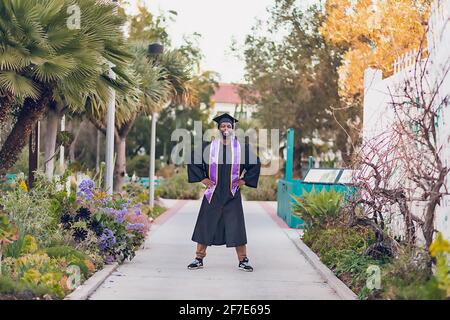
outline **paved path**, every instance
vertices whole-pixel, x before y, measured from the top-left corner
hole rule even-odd
[[[240,271],[237,267],[237,260],[234,248],[218,247],[208,247],[207,256],[204,261],[205,267],[199,270],[187,270],[186,266],[192,261],[195,251],[195,243],[190,240],[201,201],[168,201],[172,206],[171,213],[163,215],[154,223],[144,249],[139,251],[135,258],[119,267],[89,299],[244,299],[340,299],[336,293],[304,258],[285,232],[294,232],[268,213],[267,206],[274,203],[264,203],[264,207],[258,202],[244,201],[244,210],[246,221],[248,244],[247,253],[255,270],[251,273]]]

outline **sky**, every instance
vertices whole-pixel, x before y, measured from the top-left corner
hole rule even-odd
[[[152,13],[164,12],[175,10],[178,14],[174,22],[169,22],[168,32],[172,40],[172,45],[176,47],[182,43],[183,35],[188,35],[196,32],[202,35],[198,42],[204,57],[201,66],[202,70],[212,70],[218,72],[221,77],[221,82],[232,82],[239,83],[244,81],[244,62],[233,55],[230,50],[233,37],[239,45],[244,42],[246,35],[251,32],[251,28],[255,23],[257,17],[266,21],[269,15],[266,10],[275,0],[158,0],[143,0],[146,6]],[[130,4],[137,4],[137,0],[130,0]]]

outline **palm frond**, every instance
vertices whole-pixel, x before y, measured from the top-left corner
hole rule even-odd
[[[23,70],[28,64],[29,66],[30,60],[23,53],[12,47],[7,47],[0,50],[0,70],[7,70],[18,71]]]
[[[52,82],[61,80],[65,79],[76,66],[76,62],[74,58],[69,55],[65,54],[65,55],[50,57],[47,59],[42,59],[40,63],[36,63],[33,69],[33,74],[38,81],[45,82]]]
[[[11,92],[15,96],[19,98],[24,98],[29,97],[34,99],[38,98],[40,91],[37,85],[31,80],[24,76],[12,71],[0,71],[0,87],[7,92]]]

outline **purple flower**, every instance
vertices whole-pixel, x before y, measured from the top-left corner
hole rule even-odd
[[[103,210],[106,214],[110,216],[115,215],[115,212],[116,210],[112,208],[103,208]]]
[[[94,182],[92,180],[88,179],[81,181],[79,188],[83,191],[90,190],[92,190],[94,187]]]
[[[126,229],[129,230],[138,230],[144,228],[145,225],[142,223],[138,223],[132,224],[134,223],[128,223]]]
[[[125,216],[128,212],[128,209],[122,209],[118,210],[111,208],[103,208],[103,211],[108,215],[114,217],[116,223],[121,223],[124,221],[125,217]]]
[[[101,251],[105,251],[108,249],[113,247],[116,243],[116,238],[113,231],[107,228],[103,231],[103,232],[101,236],[100,235],[99,247]]]
[[[90,191],[86,192],[81,192],[81,191],[77,193],[77,196],[80,197],[84,197],[85,199],[86,200],[91,201],[93,197],[93,193],[89,192]]]
[[[109,264],[115,262],[116,260],[116,258],[112,255],[108,255],[103,259],[105,259],[105,263]]]
[[[127,208],[132,204],[132,200],[131,199],[127,199],[127,201],[121,204],[122,209]]]
[[[124,221],[125,215],[126,215],[128,211],[126,209],[122,209],[120,210],[116,210],[115,215],[115,222],[118,223],[122,223]]]
[[[86,179],[81,182],[79,186],[79,191],[77,194],[77,196],[82,196],[87,200],[89,201],[93,199],[94,193],[93,194],[94,183],[92,180],[88,179]]]
[[[134,211],[137,216],[141,215],[141,204],[136,204],[134,207]]]

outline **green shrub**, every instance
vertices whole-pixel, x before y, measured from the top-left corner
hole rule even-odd
[[[132,199],[133,204],[137,204],[141,203],[144,204],[149,202],[149,191],[148,186],[144,186],[141,184],[137,182],[129,182],[131,183],[127,183],[124,187],[124,191],[126,191],[127,196]],[[155,196],[156,200],[159,196],[160,198],[161,189],[156,187],[155,192]]]
[[[144,187],[141,183],[135,182],[130,182],[126,184],[125,184],[123,188],[123,189],[129,197],[134,199],[136,197],[142,193],[144,193],[148,195],[148,187]]]
[[[21,255],[24,242],[25,236],[21,234],[17,240],[13,242],[6,245],[3,249],[3,257],[6,258],[8,257],[17,258]]]
[[[160,185],[157,187],[158,193],[161,197],[171,199],[198,199],[200,195],[201,190],[203,189],[200,183],[189,183],[188,180],[187,172],[185,168],[179,168],[177,174],[176,172],[173,176],[162,181]]]
[[[10,220],[6,213],[2,211],[0,211],[0,245],[4,243],[9,243],[9,242],[17,240],[18,236],[18,231],[14,224]]]
[[[57,184],[48,180],[42,172],[36,172],[36,180],[33,189],[29,191],[25,191],[26,188],[17,187],[12,191],[4,193],[0,198],[0,205],[3,205],[5,210],[11,219],[17,226],[21,234],[34,236],[40,245],[47,246],[53,242],[61,242],[63,237],[59,225],[59,218],[62,212],[70,205],[70,201],[75,201],[66,199],[66,190],[57,190]]]
[[[399,256],[383,269],[382,276],[382,290],[373,295],[374,297],[384,299],[412,299],[416,300],[433,299],[445,299],[446,295],[445,291],[439,288],[437,279],[431,275],[428,268],[429,262],[429,258],[425,252],[421,252],[416,250],[406,249]]]
[[[165,178],[169,178],[175,174],[177,169],[177,168],[175,165],[171,164],[163,164],[165,165],[161,165],[161,167],[157,170],[156,171],[156,175],[159,177]]]
[[[17,160],[14,164],[9,170],[9,172],[18,173],[22,172],[28,174],[29,162],[29,150],[28,148],[24,148],[20,154]],[[39,157],[39,158],[43,159],[40,157]]]
[[[301,197],[293,196],[295,200],[293,207],[293,214],[300,216],[305,223],[305,228],[319,227],[324,228],[327,224],[335,222],[339,220],[339,216],[341,213],[341,204],[343,199],[343,195],[333,190],[327,191],[324,189],[320,192],[316,192],[313,190],[308,193],[304,193]]]
[[[450,247],[450,241],[446,240],[443,236],[441,232],[439,232],[436,237],[433,241],[429,248],[429,252],[435,261],[435,268],[434,277],[439,288],[443,290],[446,294],[446,298],[450,298],[450,263],[449,259]]]
[[[340,279],[363,299],[367,298],[371,292],[366,288],[367,274],[367,270],[370,265],[381,265],[386,262],[383,260],[376,260],[363,254],[368,247],[375,242],[375,237],[373,232],[367,228],[359,227],[350,227],[344,224],[338,224],[334,227],[322,228],[317,225],[304,231],[303,240],[313,251],[317,253],[323,263],[335,273]],[[331,225],[334,223],[327,222]]]
[[[409,300],[441,300],[446,299],[445,291],[439,288],[438,282],[435,277],[423,281],[421,273],[411,272],[412,278],[411,282],[406,281],[402,278],[387,278],[383,277],[384,281],[383,283],[383,288],[381,292],[374,296],[382,299]],[[414,276],[418,276],[417,280]]]
[[[134,174],[138,176],[139,177],[148,177],[149,175],[149,165],[150,159],[149,155],[139,155],[134,157],[127,160],[127,173],[131,176]],[[156,171],[159,168],[155,168]]]
[[[343,225],[327,229],[322,229],[317,227],[306,230],[303,236],[303,240],[312,250],[318,254],[322,262],[328,267],[362,299],[446,299],[446,291],[439,286],[439,280],[428,272],[429,256],[424,252],[420,252],[416,248],[414,252],[409,249],[400,250],[401,254],[394,258],[385,257],[377,259],[364,255],[365,250],[376,241],[372,230],[360,227],[350,227]],[[381,290],[371,290],[366,286],[368,266],[377,265],[381,270]]]
[[[153,219],[155,219],[159,216],[166,211],[166,208],[157,204],[154,205],[153,209],[150,208],[149,204],[145,204],[141,206],[141,209],[142,213]]]
[[[347,283],[353,291],[360,293],[360,298],[366,298],[369,291],[361,291],[366,288],[366,283],[368,275],[367,272],[369,266],[374,265],[379,266],[383,264],[381,262],[370,257],[365,256],[352,250],[341,250],[334,253],[332,258],[328,257],[329,262],[329,266],[335,273],[338,277],[346,281]]]
[[[323,263],[329,268],[362,299],[444,299],[448,297],[450,278],[448,274],[449,267],[443,259],[436,259],[437,263],[435,275],[430,274],[430,256],[423,250],[399,247],[400,254],[394,257],[387,251],[373,257],[369,257],[369,248],[383,244],[376,242],[374,231],[362,226],[350,227],[344,223],[340,205],[342,200],[339,194],[332,192],[310,193],[305,195],[301,198],[296,198],[297,202],[294,210],[306,223],[307,227],[303,235],[303,240],[313,251],[317,253]],[[380,267],[381,273],[381,288],[373,290],[367,287],[368,269],[372,265]],[[433,256],[442,258],[443,254],[450,251],[450,244],[444,240],[439,234],[430,248]]]
[[[46,254],[38,251],[37,253],[24,255],[16,259],[12,258],[6,258],[3,260],[2,271],[5,276],[10,278],[17,282],[24,282],[25,286],[32,289],[41,288],[45,288],[45,293],[49,293],[52,297],[63,298],[67,291],[64,280],[66,275],[67,262],[64,260],[51,258]],[[35,295],[40,296],[40,291]]]
[[[52,295],[52,291],[47,287],[40,285],[35,285],[21,281],[15,281],[9,277],[0,275],[0,295],[7,298],[9,294],[11,299],[24,299],[28,300],[37,297],[42,297],[45,295]]]
[[[363,253],[365,249],[375,241],[374,235],[372,231],[366,228],[356,227],[351,228],[347,226],[344,225],[328,229],[320,229],[316,228],[307,230],[304,232],[303,241],[314,251],[321,255],[333,249],[338,250],[352,250],[359,254]]]
[[[15,190],[4,195],[0,201],[4,205],[5,209],[9,214],[11,218],[16,224],[22,234],[30,234],[36,237],[41,244],[45,245],[61,236],[58,224],[57,215],[52,211],[53,203],[50,199],[33,192],[27,193],[20,190]]]
[[[245,186],[242,187],[241,190],[242,195],[244,196],[246,200],[257,201],[277,201],[277,180],[272,176],[261,176],[259,179],[257,188],[253,188]]]
[[[15,292],[17,288],[18,290],[20,285],[21,284],[17,283],[10,278],[5,276],[1,276],[0,274],[0,293],[7,294],[11,294]],[[23,285],[22,288],[19,289],[23,289]]]
[[[84,253],[73,248],[69,246],[55,246],[53,247],[49,247],[44,250],[47,255],[51,258],[65,258],[69,266],[70,265],[77,265],[80,269],[85,278],[88,278],[89,274],[94,270],[89,270],[89,266],[87,264],[91,259]]]
[[[73,161],[68,165],[67,169],[71,171],[72,172],[83,172],[87,170],[87,167],[83,164],[77,161]]]
[[[23,242],[21,254],[25,255],[26,254],[31,254],[36,253],[37,249],[38,251],[38,246],[36,240],[33,236],[29,235],[26,235],[24,238],[24,242]]]
[[[146,154],[142,155],[138,155],[131,158],[127,159],[127,172],[130,177],[134,174],[139,177],[148,177],[149,175],[150,156]],[[158,171],[162,168],[162,164],[160,159],[156,159],[155,162],[155,172],[158,173]]]

